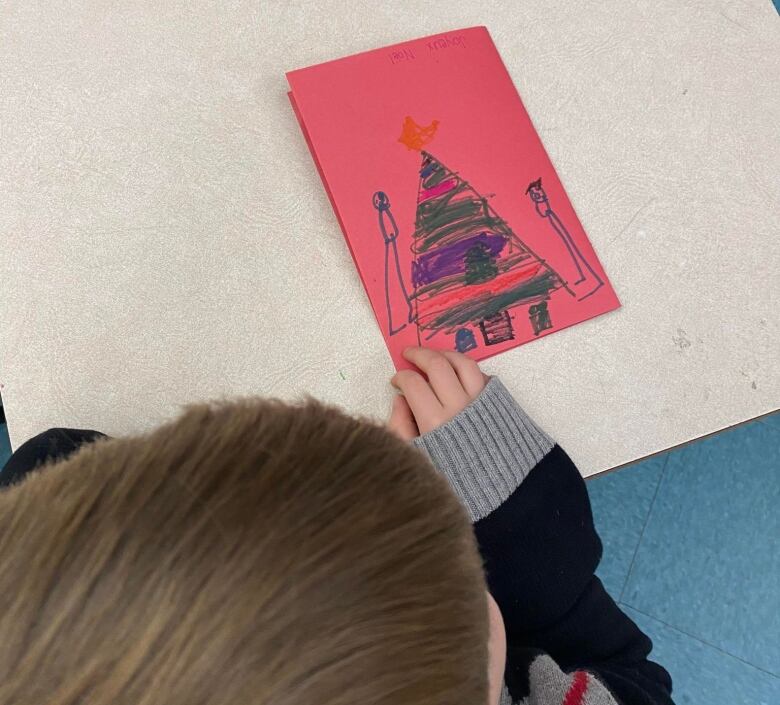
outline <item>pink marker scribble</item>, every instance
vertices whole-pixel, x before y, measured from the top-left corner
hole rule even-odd
[[[453,189],[456,185],[457,181],[454,179],[448,179],[430,188],[421,191],[417,201],[420,202],[443,194]]]

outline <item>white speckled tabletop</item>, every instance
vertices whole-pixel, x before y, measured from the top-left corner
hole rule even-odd
[[[596,0],[581,2],[295,2],[46,2],[7,1],[0,11],[0,381],[13,446],[50,426],[92,427],[115,435],[149,428],[192,401],[242,393],[293,398],[307,392],[356,412],[383,417],[390,402],[390,359],[286,95],[284,71],[395,42],[482,23],[488,26],[570,196],[624,306],[620,310],[490,359],[484,369],[501,377],[534,417],[571,453],[587,476],[773,410],[780,405],[778,284],[780,277],[780,22],[770,1],[671,0],[655,3]]]

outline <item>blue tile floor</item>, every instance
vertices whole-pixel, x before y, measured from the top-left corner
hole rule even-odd
[[[688,703],[777,705],[780,701],[780,468],[780,414],[775,414],[592,480],[588,482],[595,520],[604,544],[604,558],[598,572],[608,591],[654,642],[653,658],[666,667],[674,679],[674,699],[678,705]]]
[[[595,520],[604,544],[604,557],[598,572],[608,591],[654,641],[653,658],[666,667],[674,679],[674,699],[678,705],[701,703],[712,705],[778,705],[780,701],[780,479],[780,414],[776,414],[588,481]],[[11,453],[4,423],[0,423],[0,468]]]
[[[9,441],[2,402],[0,399],[0,470],[4,466],[11,453],[10,443]]]

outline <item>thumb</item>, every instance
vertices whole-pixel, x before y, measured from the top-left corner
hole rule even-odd
[[[405,398],[401,395],[396,394],[393,399],[390,417],[387,424],[388,429],[403,440],[408,441],[418,436],[419,434],[417,426],[410,408]]]

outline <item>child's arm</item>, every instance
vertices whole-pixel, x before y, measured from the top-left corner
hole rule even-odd
[[[66,458],[75,452],[83,445],[105,437],[102,433],[96,431],[88,430],[61,428],[52,428],[28,440],[15,451],[0,470],[0,489],[20,482],[29,474],[43,465],[57,462]]]
[[[579,472],[563,450],[531,421],[497,378],[486,383],[477,365],[463,356],[415,349],[407,355],[428,377],[404,370],[393,379],[404,394],[404,401],[396,402],[390,427],[405,438],[413,438],[415,429],[422,435],[413,442],[426,451],[469,510],[486,568],[489,587],[502,612],[507,632],[507,685],[515,700],[548,687],[550,698],[587,690],[595,697],[604,684],[621,703],[671,703],[671,679],[664,669],[647,659],[653,644],[608,596],[594,572],[603,548],[594,527],[587,492]]]

